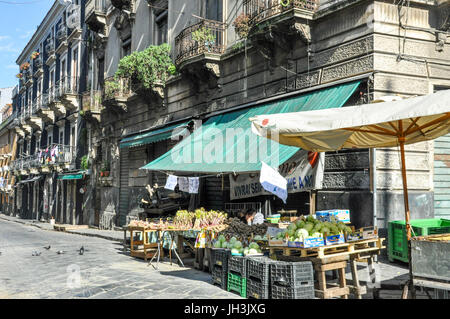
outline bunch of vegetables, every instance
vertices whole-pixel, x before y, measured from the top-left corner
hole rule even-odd
[[[213,245],[214,248],[219,248],[230,249],[232,254],[239,255],[245,255],[243,256],[251,255],[260,254],[261,250],[259,246],[256,242],[251,242],[248,246],[244,247],[245,243],[240,242],[236,237],[231,237],[229,241],[227,241],[224,235],[220,235],[216,242]]]
[[[194,221],[195,217],[194,213],[186,210],[181,210],[177,212],[175,217],[174,218],[174,226],[181,229],[192,229],[194,225]]]
[[[195,210],[195,218],[194,229],[200,229],[207,228],[213,226],[217,226],[221,225],[225,222],[227,218],[227,214],[222,212],[216,211],[215,210],[207,211],[203,208],[200,208]]]
[[[342,222],[338,221],[334,218],[331,219],[331,222],[323,222],[314,218],[314,217],[310,215],[306,218],[302,217],[302,218],[293,223],[291,223],[285,231],[278,233],[277,239],[287,239],[290,241],[301,242],[308,238],[314,238],[326,236],[337,235],[344,233],[352,233],[352,229],[346,225]]]

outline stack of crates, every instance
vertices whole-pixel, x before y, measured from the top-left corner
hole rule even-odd
[[[270,265],[276,261],[266,257],[249,257],[247,264],[247,295],[249,298],[262,299],[270,299]]]
[[[388,223],[388,255],[389,261],[399,260],[407,263],[409,262],[408,253],[408,245],[405,220],[399,221],[392,221]],[[450,220],[446,219],[419,219],[415,220],[410,220],[411,228],[412,228],[411,235],[412,237],[417,236],[425,236],[441,234],[450,233]]]
[[[310,261],[302,262],[279,262],[270,264],[271,292],[271,299],[314,299],[314,283],[313,266]]]
[[[225,290],[227,289],[228,267],[228,259],[231,254],[229,250],[217,248],[211,248],[211,266],[212,280],[213,284],[218,284],[221,288]]]
[[[247,285],[247,264],[248,258],[241,256],[229,256],[228,263],[228,276],[227,291],[233,291],[238,293],[241,297],[245,298],[247,297],[247,293],[246,289]]]

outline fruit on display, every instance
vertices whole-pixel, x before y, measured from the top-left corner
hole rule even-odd
[[[327,221],[323,222],[314,218],[311,214],[307,217],[302,216],[299,220],[292,223],[283,231],[277,234],[276,239],[282,240],[285,239],[296,242],[301,242],[308,238],[314,238],[341,234],[346,233],[351,233],[353,232],[351,228],[333,217],[332,216],[331,221]]]

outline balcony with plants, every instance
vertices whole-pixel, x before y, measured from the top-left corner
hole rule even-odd
[[[105,34],[106,20],[107,4],[107,0],[87,0],[85,7],[85,22],[88,26],[91,31],[98,33]]]
[[[225,34],[226,26],[223,22],[205,19],[198,23],[188,27],[179,33],[175,39],[175,63],[180,72],[187,72],[195,75],[199,70],[206,68],[215,75],[219,77],[219,69],[217,64],[220,60],[221,55],[225,52],[226,44]]]
[[[82,106],[80,114],[84,119],[90,122],[94,121],[99,124],[101,112],[103,108],[102,103],[102,91],[98,90],[93,90],[91,91],[87,91],[82,94]]]
[[[33,76],[37,78],[41,77],[42,76],[44,72],[43,67],[43,61],[40,52],[35,51],[35,52],[32,53],[30,58],[33,64]]]
[[[164,97],[164,89],[168,78],[176,73],[176,69],[170,57],[170,47],[167,43],[157,46],[151,46],[142,51],[137,51],[121,59],[119,63],[118,68],[114,76],[105,80],[103,95],[103,105],[109,109],[127,112],[128,105],[134,98],[139,97],[143,98],[149,101],[157,101],[162,104]]]
[[[233,25],[238,36],[242,39],[249,39],[254,47],[258,48],[266,58],[273,59],[276,50],[283,54],[291,51],[293,43],[300,40],[306,44],[311,42],[310,22],[313,18],[320,4],[320,0],[244,0],[243,5],[243,11],[234,21]]]

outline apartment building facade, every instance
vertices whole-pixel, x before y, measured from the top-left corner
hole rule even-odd
[[[84,15],[84,1],[74,1],[70,4],[63,4],[60,0],[55,2],[16,61],[20,68],[18,94],[13,105],[13,118],[12,127],[17,135],[17,152],[11,168],[17,179],[15,202],[16,214],[24,218],[49,220],[53,218],[60,223],[83,223],[82,208],[82,195],[79,191],[83,186],[86,172],[80,170],[80,159],[85,149],[85,133],[84,124],[78,115],[81,102],[81,93],[85,88],[87,75],[84,62],[87,42],[85,38]]]
[[[338,97],[337,92],[346,90],[335,107],[369,102],[387,96],[399,95],[403,97],[426,94],[450,87],[450,62],[449,33],[450,3],[446,1],[412,0],[407,4],[392,1],[346,0],[335,1],[215,0],[188,1],[174,0],[89,0],[76,2],[80,7],[80,31],[68,36],[68,45],[61,46],[55,36],[55,58],[39,46],[57,25],[68,8],[56,3],[18,60],[19,65],[26,62],[33,50],[44,53],[45,61],[41,84],[35,75],[32,84],[23,79],[14,111],[17,117],[15,129],[19,137],[18,152],[20,160],[35,153],[31,149],[45,149],[54,144],[76,149],[75,166],[42,167],[38,170],[15,170],[25,181],[39,179],[21,184],[17,203],[36,208],[28,198],[43,198],[43,212],[57,217],[58,222],[81,223],[106,227],[126,225],[128,218],[146,212],[141,200],[148,194],[146,186],[165,185],[167,172],[179,173],[170,169],[150,171],[139,169],[170,151],[177,142],[168,133],[178,128],[196,131],[200,123],[209,124],[225,113],[231,117],[274,102],[280,104],[306,96],[326,102]],[[356,226],[377,225],[385,229],[387,221],[402,218],[402,189],[397,149],[336,151],[326,154],[323,188],[313,194],[301,193],[290,196],[286,205],[271,197],[262,196],[230,200],[230,176],[249,173],[243,171],[232,174],[227,171],[202,179],[197,203],[208,208],[222,209],[227,202],[271,202],[270,211],[295,209],[306,214],[313,204],[317,209],[349,208]],[[450,147],[448,137],[438,141],[408,146],[407,155],[408,177],[413,218],[445,216],[450,197],[444,185],[448,177],[446,153]],[[168,43],[177,72],[163,83],[155,83],[146,91],[136,85],[136,79],[116,76],[120,61],[132,53]],[[37,102],[37,113],[28,111],[41,91],[46,100],[54,96],[52,88],[65,87],[75,79],[76,85],[68,85],[73,95],[46,104]],[[205,175],[202,170],[186,165],[179,174],[189,176]],[[116,83],[112,97],[105,92],[110,82]],[[87,171],[81,170],[80,162],[83,155],[89,164]],[[70,170],[71,176],[74,180],[57,179]],[[67,205],[72,213],[61,213]],[[79,146],[81,134],[86,141]],[[315,107],[326,107],[317,101]],[[435,189],[439,189],[439,197],[435,197]]]

